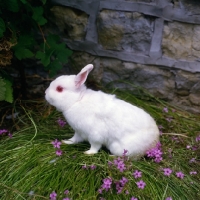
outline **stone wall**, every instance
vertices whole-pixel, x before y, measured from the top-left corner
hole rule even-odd
[[[74,52],[71,62],[72,67],[80,68],[89,63],[93,63],[95,67],[92,74],[96,81],[105,84],[115,81],[114,86],[123,89],[134,90],[128,84],[117,82],[117,80],[123,80],[145,88],[151,93],[156,96],[183,107],[187,110],[200,113],[200,1],[196,0],[123,0],[53,0],[52,15],[51,20],[54,25],[53,31],[62,36],[63,40]]]

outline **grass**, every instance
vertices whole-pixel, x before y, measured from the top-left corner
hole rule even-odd
[[[60,157],[56,155],[56,148],[50,143],[56,139],[60,140],[69,138],[73,135],[73,131],[67,124],[62,128],[56,122],[58,118],[62,118],[61,114],[51,108],[44,106],[44,102],[30,102],[16,103],[11,109],[5,106],[6,114],[13,112],[19,112],[19,115],[14,119],[9,121],[2,117],[4,124],[4,128],[10,129],[14,137],[10,138],[5,134],[0,136],[0,199],[5,200],[34,200],[50,199],[50,195],[54,190],[57,194],[57,200],[60,200],[68,197],[75,200],[118,199],[130,199],[135,196],[138,200],[165,200],[168,196],[175,200],[192,200],[200,198],[200,141],[194,140],[200,133],[200,117],[183,111],[151,96],[146,94],[136,96],[123,92],[114,91],[119,97],[136,105],[143,108],[154,117],[158,125],[162,125],[162,131],[161,140],[163,156],[163,160],[159,163],[154,162],[152,158],[144,157],[137,161],[124,160],[126,170],[120,172],[115,165],[109,165],[108,162],[112,162],[117,158],[109,156],[108,150],[103,148],[99,153],[91,156],[83,154],[89,147],[89,143],[83,143],[75,145],[61,145],[61,149],[63,153]],[[112,179],[112,183],[111,188],[101,194],[97,191],[101,188],[104,179],[109,177]],[[116,182],[122,179],[122,176],[129,180],[124,186],[122,192],[118,194],[116,188]],[[143,189],[138,189],[136,182],[142,180],[147,184]],[[135,170],[142,171],[142,177],[137,179],[132,175]],[[169,177],[164,175],[163,168],[170,168],[173,172]],[[181,179],[176,176],[176,173],[181,171],[185,177]],[[69,190],[69,194],[64,194],[65,190]],[[168,112],[163,111],[163,108],[168,108]],[[192,171],[198,173],[190,175]],[[95,169],[90,168],[94,165]]]

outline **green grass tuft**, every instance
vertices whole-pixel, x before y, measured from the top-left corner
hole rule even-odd
[[[119,97],[136,105],[143,108],[153,116],[159,125],[163,125],[161,139],[163,155],[163,160],[159,163],[155,163],[152,159],[145,157],[137,161],[125,160],[126,170],[121,173],[115,166],[111,166],[107,163],[117,158],[110,156],[107,150],[103,148],[97,155],[89,156],[82,153],[90,148],[88,143],[82,143],[75,145],[61,145],[63,156],[56,156],[56,150],[51,143],[55,139],[60,140],[70,138],[73,134],[73,130],[67,125],[63,128],[59,127],[56,120],[62,117],[57,111],[48,109],[43,103],[35,102],[27,102],[22,105],[15,105],[14,111],[20,113],[14,121],[14,127],[18,129],[12,133],[14,137],[10,138],[6,135],[0,136],[0,199],[5,200],[35,200],[49,199],[49,196],[54,190],[57,194],[57,200],[60,200],[66,197],[64,191],[69,190],[68,198],[76,200],[93,200],[103,198],[109,200],[116,199],[130,199],[134,196],[141,200],[164,200],[168,197],[172,197],[173,200],[192,200],[200,198],[200,141],[194,140],[200,133],[200,117],[183,111],[151,96],[147,95],[142,99],[127,93],[114,91]],[[111,189],[100,194],[98,191],[101,187],[103,179],[112,177],[113,183]],[[128,180],[121,194],[117,194],[114,182],[119,181],[122,177],[126,177]],[[139,189],[135,183],[142,179],[146,184],[145,189]],[[136,169],[142,172],[142,178],[135,179],[132,174]],[[172,174],[168,177],[164,175],[163,168],[169,168],[173,170]],[[182,171],[185,176],[181,179],[176,177],[176,172]],[[163,107],[167,107],[169,112],[163,112]],[[198,173],[190,176],[191,170]],[[92,164],[96,166],[96,169],[91,169]],[[195,162],[190,162],[191,159],[195,159]],[[88,169],[83,169],[84,165]]]

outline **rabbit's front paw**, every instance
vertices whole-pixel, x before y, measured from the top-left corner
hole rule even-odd
[[[62,140],[63,143],[68,144],[74,144],[75,142],[71,140]]]
[[[91,154],[95,154],[99,151],[93,150],[90,149],[90,150],[84,152],[84,154],[93,155]]]

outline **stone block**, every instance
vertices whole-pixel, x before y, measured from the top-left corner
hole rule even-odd
[[[98,17],[97,25],[99,42],[102,46],[105,49],[122,51],[131,52],[142,52],[148,54],[150,47],[153,31],[154,18],[150,17],[147,17],[142,14],[135,12],[126,12],[107,10],[102,10]]]
[[[190,15],[197,15],[195,14],[199,15],[200,11],[200,1],[198,0],[173,0],[172,2],[174,3],[174,7],[176,8],[180,8],[185,10],[185,14],[186,13]]]
[[[169,23],[165,23],[164,27],[162,45],[163,55],[177,60],[181,60],[194,61],[200,58],[200,25],[196,25],[184,23],[176,22],[167,22]]]
[[[51,10],[55,18],[54,18],[53,22],[58,28],[63,37],[73,40],[84,40],[86,35],[86,31],[88,20],[88,15],[84,12],[80,10],[73,8],[58,6],[54,6]]]

